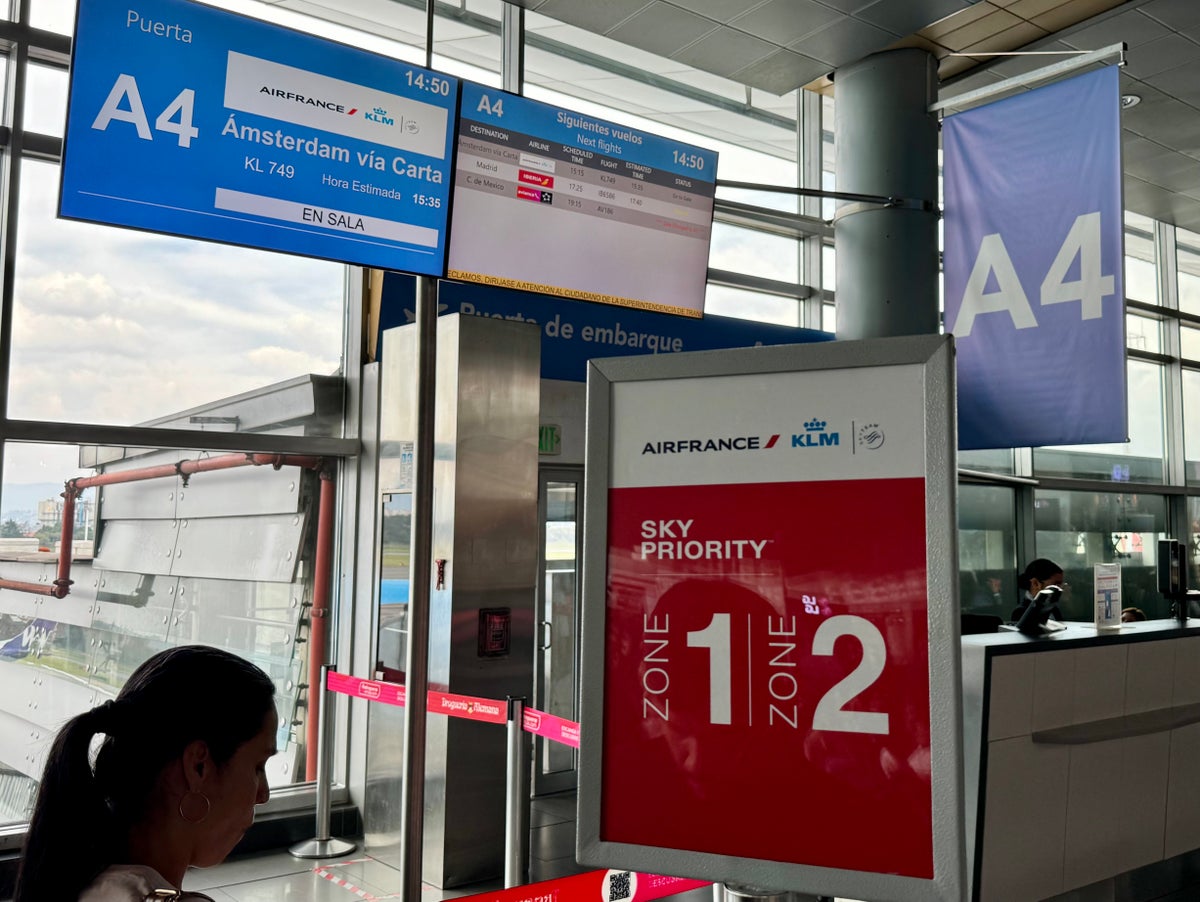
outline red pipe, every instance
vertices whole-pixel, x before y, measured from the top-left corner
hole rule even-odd
[[[306,780],[316,780],[319,740],[318,734],[319,712],[323,699],[324,687],[319,685],[322,665],[326,662],[331,592],[334,530],[334,501],[335,489],[332,472],[323,468],[320,473],[320,489],[314,569],[312,604],[310,613],[308,710],[306,716]]]
[[[73,556],[73,537],[75,513],[75,501],[80,492],[67,485],[62,495],[64,502],[62,512],[62,529],[60,537],[60,544],[57,577],[54,583],[54,597],[63,598],[69,593],[71,584],[70,573]]]
[[[57,595],[57,586],[54,584],[42,584],[0,579],[0,589],[11,589],[28,593],[35,594],[45,595],[53,597],[62,597]]]

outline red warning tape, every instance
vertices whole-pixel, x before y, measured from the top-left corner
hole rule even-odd
[[[430,690],[427,695],[428,711],[471,720],[501,724],[507,721],[507,702],[478,697],[457,695]],[[327,677],[327,688],[331,691],[367,700],[398,706],[405,705],[406,689],[404,685],[378,680],[367,680],[330,670]],[[523,728],[527,731],[573,747],[579,748],[579,723],[530,708],[525,708]]]
[[[579,749],[580,741],[580,725],[576,722],[531,708],[525,708],[523,716],[523,727],[525,731]]]
[[[428,708],[430,712],[479,721],[501,724],[507,722],[507,703],[477,697],[454,695],[431,690],[428,693]]]

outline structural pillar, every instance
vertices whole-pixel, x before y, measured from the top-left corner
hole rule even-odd
[[[844,203],[835,215],[837,330],[839,340],[938,333],[937,167],[938,119],[929,109],[937,94],[936,61],[927,51],[909,48],[878,53],[835,72],[835,122],[837,191],[894,198],[895,204]]]

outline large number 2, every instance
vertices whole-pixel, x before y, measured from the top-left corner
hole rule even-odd
[[[878,734],[889,734],[889,718],[888,713],[844,710],[844,705],[873,684],[883,671],[886,661],[886,646],[884,638],[876,626],[864,618],[853,615],[838,615],[824,621],[816,631],[813,641],[813,655],[832,656],[836,640],[842,636],[852,636],[858,640],[863,650],[861,662],[852,672],[828,690],[817,705],[813,717],[813,730],[819,730]]]
[[[826,692],[813,711],[813,730],[877,734],[889,734],[889,714],[882,712],[846,711],[844,706],[873,684],[882,673],[886,663],[886,643],[878,628],[868,620],[855,615],[837,615],[823,622],[814,635],[812,653],[819,656],[832,656],[837,638],[850,635],[858,640],[863,650],[862,660],[855,669]],[[731,683],[731,643],[730,614],[714,613],[708,627],[687,633],[687,646],[709,649],[710,671],[710,723],[717,724],[732,724]]]

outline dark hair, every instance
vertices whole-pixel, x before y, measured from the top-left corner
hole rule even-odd
[[[1028,590],[1031,586],[1031,580],[1036,578],[1040,582],[1044,582],[1057,575],[1063,573],[1063,569],[1051,560],[1043,558],[1039,558],[1030,562],[1023,573],[1018,576],[1018,587],[1023,590]]]
[[[143,814],[163,768],[195,740],[204,740],[216,765],[225,765],[239,747],[259,733],[274,702],[275,687],[270,678],[252,663],[220,649],[199,645],[175,647],[152,656],[134,671],[115,699],[74,717],[59,731],[47,758],[17,880],[13,902],[73,902],[102,870],[121,861],[130,828]],[[89,746],[97,733],[105,734],[93,767],[89,760]]]

